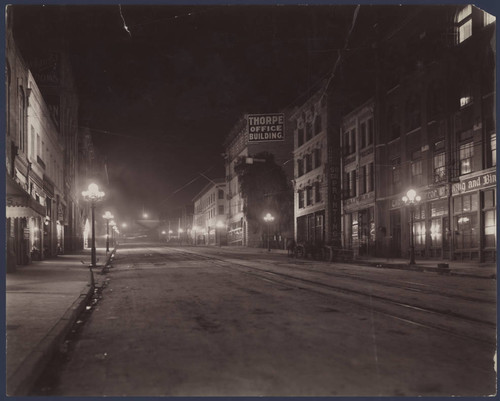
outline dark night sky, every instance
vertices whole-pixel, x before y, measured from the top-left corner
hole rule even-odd
[[[80,124],[91,128],[95,145],[109,160],[111,201],[117,214],[135,213],[141,207],[158,212],[172,210],[189,201],[208,182],[199,172],[213,178],[223,176],[222,142],[236,121],[245,113],[278,112],[289,106],[321,80],[330,75],[337,56],[337,49],[344,47],[347,33],[351,27],[355,6],[141,6],[135,5],[81,6],[32,6],[15,7],[15,30],[24,47],[34,46],[48,48],[63,38],[67,43],[74,66],[80,99]],[[373,26],[369,21],[374,12],[372,6],[361,6],[350,40],[353,46],[366,46],[373,33]],[[122,16],[130,32],[125,31]]]

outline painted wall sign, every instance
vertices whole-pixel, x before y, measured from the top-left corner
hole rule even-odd
[[[454,195],[467,192],[472,191],[486,187],[496,185],[496,172],[491,172],[472,178],[466,179],[458,183],[452,184],[452,195]]]
[[[248,141],[251,142],[280,141],[284,140],[284,113],[279,113],[277,114],[264,114],[248,115]]]

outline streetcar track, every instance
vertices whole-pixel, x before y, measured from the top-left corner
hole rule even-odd
[[[228,261],[214,255],[207,256],[184,250],[175,247],[176,252],[183,254],[194,260],[206,261],[219,267],[238,271],[270,283],[316,293],[325,296],[329,296],[333,293],[369,297],[383,304],[391,305],[406,309],[411,309],[421,313],[457,319],[467,322],[496,328],[496,323],[464,315],[454,312],[431,308],[399,302],[389,298],[343,287],[336,286],[287,274],[238,263],[234,261]],[[351,300],[350,301],[360,307],[406,323],[444,332],[457,337],[484,343],[496,345],[496,341],[460,332],[454,329],[426,322],[384,310],[381,306],[368,305],[363,302]],[[299,266],[293,266],[298,270],[304,270],[332,277],[354,278],[358,280],[405,289],[411,288],[418,291],[413,287],[400,287],[396,284],[347,274],[336,274],[328,272],[307,269]],[[472,297],[455,296],[451,294],[444,294],[422,289],[421,293],[434,294],[476,302],[492,303],[486,300],[478,300]],[[163,253],[153,251],[156,257]],[[326,295],[325,289],[331,292]]]
[[[423,313],[444,316],[491,327],[496,327],[496,323],[472,317],[449,311],[444,311],[437,309],[425,308],[415,305],[398,302],[388,298],[346,288],[297,277],[288,274],[271,271],[224,260],[213,256],[206,256],[184,251],[180,251],[199,260],[208,261],[220,267],[236,270],[248,275],[276,284],[294,287],[301,290],[307,291],[329,296],[331,295],[308,286],[315,286],[339,293],[359,295],[366,297],[368,296],[383,303],[390,304],[407,309],[413,309]],[[445,332],[456,337],[469,339],[474,341],[496,345],[496,341],[477,337],[477,335],[471,335],[449,328],[415,319],[410,319],[407,317],[388,312],[380,307],[376,307],[362,302],[357,301],[355,304],[361,307],[378,313],[407,323]],[[305,285],[299,285],[285,282],[281,279],[302,283]],[[264,277],[263,273],[269,276],[276,276],[276,278]],[[252,271],[244,270],[240,268],[253,270]]]

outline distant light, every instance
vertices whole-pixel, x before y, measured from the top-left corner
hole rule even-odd
[[[148,214],[147,213],[143,213],[143,218],[148,218]]]
[[[183,233],[185,231],[181,228],[179,228],[178,231],[179,233]]]
[[[122,227],[124,228],[127,227],[127,223],[122,223]]]
[[[164,230],[161,232],[164,236],[166,233],[166,231]]]

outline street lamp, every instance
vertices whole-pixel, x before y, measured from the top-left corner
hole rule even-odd
[[[267,224],[267,235],[268,251],[270,251],[270,225],[274,220],[274,216],[273,216],[269,213],[267,213],[264,218],[264,220]]]
[[[86,201],[90,202],[91,208],[91,215],[92,233],[91,256],[91,267],[96,267],[96,259],[95,236],[95,204],[103,198],[106,193],[99,191],[98,185],[92,182],[89,186],[87,191],[82,191],[82,196]]]
[[[114,232],[116,232],[117,226],[116,222],[113,220],[112,219],[109,223],[113,231],[112,234],[112,240],[113,248],[115,245],[115,239]]]
[[[109,250],[109,221],[115,217],[108,211],[107,210],[103,216],[103,217],[106,221],[106,251],[108,254]]]
[[[216,222],[216,237],[218,232],[219,234],[219,247],[221,247],[221,236],[220,229],[224,227],[224,223],[220,220]]]
[[[414,227],[414,213],[415,205],[421,201],[421,196],[417,195],[415,190],[411,189],[407,191],[406,195],[402,197],[404,203],[409,206],[410,210],[410,258],[409,265],[414,265],[415,263],[414,235],[413,229]]]

